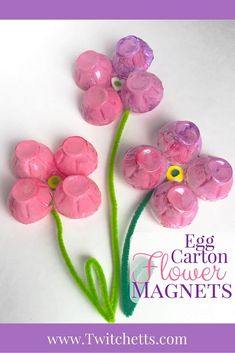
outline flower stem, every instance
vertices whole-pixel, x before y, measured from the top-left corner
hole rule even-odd
[[[58,214],[54,208],[51,212],[57,226],[58,240],[59,247],[65,263],[70,273],[76,284],[79,288],[102,316],[108,322],[114,322],[114,315],[109,301],[108,290],[105,277],[102,269],[100,265],[96,259],[91,258],[87,261],[85,270],[88,282],[87,286],[78,274],[69,256],[64,243],[63,234],[63,228],[61,220]],[[96,290],[95,283],[92,276],[92,269],[96,274],[100,287],[100,294],[103,301],[103,307],[100,303],[98,295]]]
[[[135,230],[138,221],[142,213],[149,201],[152,195],[154,190],[149,191],[141,201],[135,212],[128,229],[125,240],[123,249],[121,269],[121,297],[122,307],[123,311],[126,316],[131,316],[137,304],[133,302],[130,298],[130,287],[129,264],[129,258],[130,248],[132,236]]]
[[[117,307],[118,301],[119,290],[120,272],[120,257],[119,246],[118,223],[118,208],[116,195],[115,191],[114,180],[114,176],[115,162],[120,140],[129,116],[129,110],[124,110],[122,118],[120,122],[114,139],[110,156],[109,164],[108,169],[108,187],[110,202],[110,219],[111,233],[112,251],[113,273],[111,292],[110,298],[113,311],[115,312]]]

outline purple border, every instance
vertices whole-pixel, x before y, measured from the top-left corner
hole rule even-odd
[[[235,324],[229,324],[118,324],[114,325],[80,324],[0,324],[0,352],[22,352],[26,353],[41,352],[111,352],[188,352],[192,353],[196,352],[221,353],[235,352]],[[86,0],[82,3],[78,0],[0,0],[0,19],[235,19],[235,0],[149,0],[145,3],[134,0]],[[128,335],[132,336],[145,333],[151,336],[187,335],[188,346],[176,345],[167,346],[119,345],[114,346],[102,345],[56,345],[49,345],[47,336],[70,335],[84,335],[85,332],[91,332],[97,335],[104,335],[108,332],[117,336],[124,332]]]
[[[85,1],[78,0],[0,0],[0,18],[3,19],[235,19],[235,0],[148,0],[147,2],[135,0],[96,0],[83,0]]]
[[[0,352],[25,352],[23,353],[34,352],[99,352],[161,352],[188,352],[192,353],[197,352],[211,352],[215,353],[220,352],[226,353],[231,352],[235,352],[235,324],[116,324],[112,325],[108,324],[2,324],[0,327]],[[187,336],[187,345],[147,345],[138,343],[133,345],[123,344],[116,345],[98,344],[92,343],[90,346],[85,338],[85,333],[93,333],[96,335],[113,335],[122,337],[124,333],[130,337],[147,334],[148,336],[163,337]],[[79,345],[75,344],[57,345],[48,343],[48,336],[78,336],[79,334],[85,342]]]

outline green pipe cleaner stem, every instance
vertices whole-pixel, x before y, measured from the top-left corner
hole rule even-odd
[[[150,200],[154,190],[149,191],[141,201],[135,212],[133,217],[131,221],[126,235],[123,249],[121,269],[121,300],[123,313],[128,317],[132,315],[137,303],[134,303],[130,298],[130,283],[129,262],[129,258],[130,248],[132,236],[135,230],[138,221],[143,211]]]
[[[121,138],[123,132],[129,116],[129,110],[124,110],[122,118],[120,122],[113,142],[108,168],[108,187],[110,202],[110,220],[111,234],[112,252],[113,274],[110,299],[111,301],[113,312],[115,313],[118,303],[120,275],[120,262],[119,241],[118,218],[118,208],[116,195],[114,183],[114,178],[115,162],[118,149]]]
[[[114,314],[110,302],[107,285],[104,273],[102,268],[96,259],[92,258],[88,259],[85,266],[85,271],[87,279],[87,285],[78,274],[69,256],[65,246],[63,235],[63,228],[61,220],[59,215],[54,208],[51,212],[56,224],[57,228],[58,238],[58,242],[61,253],[65,263],[70,273],[76,284],[83,293],[107,322],[114,322]],[[96,286],[95,282],[93,278],[93,272],[95,273],[100,289],[100,294],[102,301],[103,306],[100,303],[99,296],[97,293]]]

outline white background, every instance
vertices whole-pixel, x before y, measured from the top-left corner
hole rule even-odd
[[[65,137],[72,135],[81,135],[93,143],[99,154],[99,167],[91,176],[101,188],[103,198],[102,207],[94,216],[84,220],[71,220],[63,217],[66,244],[77,267],[82,274],[84,260],[88,255],[96,256],[102,265],[109,280],[111,273],[111,264],[108,228],[108,209],[105,182],[107,158],[115,128],[115,123],[103,128],[89,125],[81,118],[78,108],[82,93],[76,86],[72,77],[74,61],[81,52],[90,49],[111,55],[115,44],[118,39],[129,34],[134,34],[144,39],[153,49],[156,57],[149,70],[161,77],[165,88],[164,100],[158,108],[149,113],[130,117],[121,143],[116,180],[120,213],[120,243],[134,207],[143,194],[126,185],[119,171],[121,156],[127,148],[140,144],[154,144],[157,129],[169,120],[192,120],[200,127],[204,152],[223,157],[235,167],[235,41],[235,23],[224,21],[14,21],[1,21],[0,26],[0,147],[0,213],[1,221],[0,244],[0,322],[103,322],[74,284],[65,267],[57,247],[56,230],[50,216],[37,223],[25,226],[15,221],[10,215],[6,206],[7,195],[15,179],[10,171],[9,160],[15,144],[22,139],[35,139],[47,145],[54,150]],[[228,198],[216,203],[202,202],[196,219],[190,227],[179,231],[164,229],[156,224],[147,209],[143,215],[136,234],[132,249],[157,251],[162,248],[169,249],[182,246],[185,231],[208,235],[215,234],[218,251],[227,251],[229,260],[228,271],[228,280],[234,283],[235,217],[235,194],[234,187]],[[126,319],[119,308],[116,322],[161,322],[233,322],[235,315],[235,297],[228,300],[203,299],[199,300],[146,300],[139,303],[133,317]]]

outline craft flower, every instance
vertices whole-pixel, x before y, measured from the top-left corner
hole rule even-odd
[[[118,206],[115,189],[114,176],[115,162],[120,141],[126,124],[128,120],[130,111],[138,113],[148,112],[153,109],[160,103],[163,96],[163,87],[161,81],[152,73],[146,72],[153,59],[153,52],[146,42],[141,39],[134,36],[127,36],[118,41],[112,60],[102,54],[92,51],[86,51],[79,56],[75,64],[75,80],[78,86],[85,91],[82,99],[81,108],[81,112],[84,119],[89,123],[95,125],[106,125],[120,118],[122,114],[113,142],[110,154],[108,169],[108,188],[110,203],[110,232],[112,248],[112,262],[113,268],[111,289],[109,294],[111,311],[115,315],[118,303],[120,280],[119,228],[118,215]]]
[[[62,214],[71,218],[79,218],[86,217],[94,213],[98,208],[101,202],[101,194],[96,183],[87,177],[97,166],[97,154],[93,146],[87,141],[81,137],[77,136],[73,136],[66,139],[53,155],[49,148],[42,144],[32,140],[26,140],[17,144],[13,157],[12,164],[15,175],[19,178],[14,185],[10,193],[9,200],[9,207],[12,214],[19,222],[27,224],[35,222],[46,216],[54,208]]]
[[[122,165],[124,176],[128,183],[134,187],[140,189],[150,190],[155,188],[150,203],[153,215],[164,227],[177,228],[185,226],[191,223],[197,213],[198,207],[198,197],[205,200],[216,200],[226,197],[230,190],[232,185],[232,168],[228,162],[220,158],[208,156],[198,156],[201,149],[201,139],[199,130],[194,123],[187,121],[177,121],[166,125],[159,131],[156,143],[157,147],[147,146],[141,146],[128,150],[124,158]]]
[[[183,227],[190,224],[196,215],[198,208],[198,198],[206,200],[214,200],[221,199],[227,196],[232,186],[232,175],[233,173],[231,165],[223,159],[209,156],[199,156],[201,148],[201,139],[199,130],[194,123],[187,121],[179,121],[170,123],[161,128],[157,136],[156,147],[144,145],[130,149],[125,155],[122,164],[123,174],[128,183],[137,189],[150,190],[144,197],[137,208],[131,221],[126,235],[123,249],[121,269],[121,282],[122,288],[121,292],[123,312],[127,316],[131,316],[137,304],[130,299],[129,251],[130,251],[131,240],[135,230],[136,225],[146,205],[150,202],[151,209],[154,216],[159,223],[166,227],[177,228]]]
[[[11,190],[8,201],[10,210],[14,218],[20,222],[26,224],[35,222],[43,218],[51,212],[57,226],[58,240],[58,244],[63,258],[69,272],[75,283],[87,298],[94,306],[107,322],[114,322],[115,317],[111,307],[106,280],[102,267],[95,258],[87,258],[85,265],[86,282],[81,278],[66,249],[63,234],[63,226],[58,212],[70,218],[81,218],[90,216],[97,210],[101,202],[101,194],[97,184],[87,177],[87,176],[97,168],[97,153],[92,144],[81,137],[77,136],[73,136],[64,140],[56,151],[54,155],[49,148],[42,144],[32,140],[26,140],[17,144],[12,161],[13,170],[18,179]]]
[[[142,40],[134,36],[127,36],[118,41],[112,61],[106,56],[92,51],[87,51],[81,54],[78,58],[75,65],[75,81],[80,88],[87,90],[84,94],[81,106],[81,111],[84,118],[87,122],[96,125],[107,125],[120,117],[124,108],[134,112],[141,113],[149,111],[155,108],[161,101],[163,94],[163,87],[161,82],[158,77],[151,73],[146,72],[153,59],[153,53],[150,47]]]

